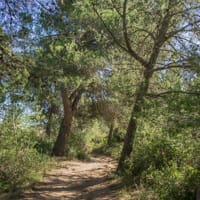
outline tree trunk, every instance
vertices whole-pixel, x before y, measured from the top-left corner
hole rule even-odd
[[[57,156],[64,156],[66,151],[67,140],[69,136],[73,119],[73,116],[77,108],[78,103],[81,97],[83,90],[82,86],[79,86],[69,97],[68,93],[67,88],[61,87],[61,91],[62,101],[64,109],[64,117],[61,123],[59,133],[55,143],[52,151],[52,155]]]
[[[114,126],[113,122],[111,122],[110,129],[109,128],[109,133],[108,137],[107,144],[109,147],[112,145],[113,131]]]
[[[69,136],[70,131],[72,122],[72,116],[70,120],[69,118],[68,120],[64,117],[61,123],[59,133],[53,148],[52,155],[57,156],[64,156],[66,151],[66,148],[67,140]]]
[[[53,111],[52,110],[52,106],[51,106],[48,112],[48,117],[47,115],[48,121],[46,125],[46,134],[49,138],[51,136],[51,132],[52,118]]]
[[[71,104],[67,93],[67,89],[65,88],[61,88],[61,92],[63,105],[64,109],[64,117],[61,123],[59,133],[55,143],[52,151],[52,155],[57,156],[64,156],[65,154],[66,149],[67,139],[69,135],[71,127],[73,116],[73,114]]]
[[[196,200],[200,200],[200,186],[199,186],[196,191]]]
[[[144,80],[139,86],[136,92],[135,101],[132,111],[128,126],[126,133],[122,150],[118,164],[117,171],[118,172],[124,169],[124,163],[128,156],[129,158],[131,153],[132,152],[134,140],[137,128],[137,120],[139,115],[140,115],[142,108],[144,104],[144,98],[147,93],[151,76],[151,74],[145,75],[145,72],[144,74]]]

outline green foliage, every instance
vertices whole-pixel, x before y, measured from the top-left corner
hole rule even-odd
[[[97,152],[118,157],[123,141],[131,111],[130,107],[134,104],[133,97],[135,97],[137,108],[133,114],[137,131],[133,154],[126,162],[127,167],[128,181],[138,185],[134,190],[139,193],[138,199],[159,199],[163,200],[172,199],[189,200],[194,198],[195,190],[199,184],[200,174],[199,129],[200,125],[199,96],[183,96],[177,92],[195,91],[199,94],[200,83],[199,76],[199,48],[197,48],[199,34],[197,30],[199,22],[195,3],[180,0],[128,1],[125,10],[126,1],[94,0],[58,1],[28,1],[19,3],[15,0],[11,2],[3,1],[9,9],[2,9],[2,13],[6,16],[3,21],[10,19],[15,20],[10,24],[0,29],[0,109],[5,112],[0,120],[0,191],[7,191],[14,190],[31,181],[39,171],[45,167],[52,149],[54,138],[49,139],[44,136],[44,124],[50,125],[51,132],[58,132],[58,127],[63,115],[63,109],[60,96],[60,87],[64,84],[67,89],[69,97],[81,84],[84,89],[82,100],[77,108],[67,146],[67,154],[69,158],[87,159],[90,152]],[[108,125],[116,123],[120,131],[114,133],[111,147],[107,148]],[[150,78],[147,92],[135,90],[148,74]],[[161,100],[147,99],[143,103],[142,99],[161,93],[174,92]],[[13,28],[15,38],[11,41],[8,28],[14,22],[18,28]],[[98,109],[98,118],[95,109],[89,107],[92,101]],[[32,112],[32,119],[25,119],[26,112]],[[192,66],[185,68],[181,65],[185,63]],[[136,96],[141,92],[141,100]],[[16,47],[13,52],[12,45]],[[29,62],[25,62],[26,56]]]
[[[37,143],[36,138],[39,138],[36,133],[36,131],[34,131],[30,128],[24,129],[19,127],[20,124],[15,123],[16,127],[15,129],[12,128],[13,124],[11,122],[11,118],[9,118],[6,123],[0,124],[0,164],[1,162],[0,171],[0,192],[12,192],[33,181],[38,178],[41,173],[47,166],[49,160],[48,156],[38,151],[35,147]]]
[[[71,136],[69,139],[67,147],[67,157],[71,159],[75,158],[80,159],[86,159],[88,158],[88,154],[85,143],[86,142],[85,135],[80,132],[77,132],[72,135]]]
[[[38,137],[39,136],[35,137],[34,142],[34,146],[32,147],[38,151],[36,152],[40,152],[38,153],[43,154],[50,155],[52,151],[53,145],[54,140],[50,138]]]
[[[128,166],[130,167],[127,172],[129,177],[127,181],[137,184],[146,188],[146,191],[153,190],[159,197],[159,199],[164,200],[170,199],[175,200],[187,200],[194,199],[196,190],[199,185],[200,175],[199,164],[200,156],[198,148],[199,142],[195,137],[190,137],[182,133],[175,136],[164,136],[164,134],[159,134],[159,135],[150,137],[148,140],[140,138],[140,140],[136,146],[133,155],[132,159],[127,161]],[[130,173],[132,178],[130,180]]]
[[[9,149],[2,151],[1,149],[0,158],[1,165],[0,170],[0,191],[15,191],[15,190],[20,188],[26,184],[33,181],[36,177],[35,176],[40,172],[41,168],[44,168],[44,162],[47,158],[41,156],[35,149],[25,148],[19,150],[15,148],[11,150]]]
[[[93,121],[87,124],[84,129],[80,130],[81,129],[76,129],[69,139],[69,143],[68,147],[67,152],[69,158],[73,158],[74,157],[80,159],[87,159],[90,153],[94,152],[94,149],[97,149],[101,147],[106,144],[107,135],[108,131],[107,128],[101,121],[93,120]]]
[[[145,185],[147,185],[153,188],[155,192],[159,195],[160,199],[166,200],[170,199],[175,200],[191,200],[195,199],[196,191],[196,190],[199,185],[200,174],[199,170],[189,165],[178,167],[175,162],[174,162],[172,166],[163,168],[162,170],[150,169],[147,170],[143,176],[145,176]]]
[[[167,140],[166,138],[162,138],[154,137],[148,144],[144,145],[139,144],[141,145],[135,150],[133,157],[132,170],[133,176],[140,176],[143,172],[151,167],[157,169],[161,169],[169,165],[171,161],[175,159],[177,156],[176,148],[174,148],[174,146],[173,141]]]

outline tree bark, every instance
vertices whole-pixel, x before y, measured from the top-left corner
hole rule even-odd
[[[109,131],[107,145],[110,147],[112,144],[113,133],[114,125],[112,121],[110,127]]]
[[[124,163],[127,158],[130,157],[131,152],[132,152],[134,140],[137,128],[137,119],[141,112],[142,108],[144,104],[144,100],[145,96],[147,93],[149,85],[150,79],[152,75],[151,73],[144,72],[144,76],[143,80],[139,86],[136,92],[135,101],[132,111],[128,126],[126,133],[122,150],[118,164],[117,171],[118,172],[123,170],[124,168]]]
[[[64,156],[65,154],[66,149],[67,139],[69,135],[73,118],[73,114],[70,101],[67,93],[67,89],[62,87],[61,89],[61,93],[64,110],[64,116],[62,121],[60,127],[59,133],[55,143],[52,151],[52,155],[57,156]]]
[[[61,123],[59,133],[53,148],[52,155],[55,156],[64,156],[66,152],[66,148],[67,140],[69,136],[70,131],[72,122],[72,116],[70,120],[69,118],[68,120],[64,117]]]
[[[75,112],[77,108],[78,103],[81,97],[83,90],[82,86],[80,86],[70,95],[68,95],[68,93],[67,88],[63,87],[61,87],[61,91],[62,101],[64,109],[64,116],[62,121],[60,127],[59,133],[55,143],[52,151],[52,155],[57,156],[64,156],[66,151],[67,141],[70,134],[71,126],[73,121],[73,117]]]

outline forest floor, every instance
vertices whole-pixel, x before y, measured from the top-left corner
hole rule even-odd
[[[47,172],[43,179],[39,182],[34,185],[32,189],[25,191],[20,198],[20,200],[117,200],[117,194],[121,185],[115,180],[109,178],[109,174],[115,170],[116,166],[116,161],[109,157],[101,156],[96,157],[92,157],[89,161],[59,161],[57,168]]]

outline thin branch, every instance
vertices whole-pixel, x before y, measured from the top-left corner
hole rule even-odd
[[[145,67],[147,67],[151,70],[154,66],[155,65],[158,58],[159,54],[161,50],[162,45],[167,41],[166,34],[168,30],[171,18],[170,13],[170,9],[172,5],[171,6],[171,1],[170,1],[166,14],[165,14],[161,23],[160,27],[158,27],[157,35],[156,40],[154,43],[153,49],[149,59],[148,65]]]
[[[119,9],[115,6],[114,1],[115,0],[111,0],[113,6],[116,11],[121,18],[123,17],[123,16]]]
[[[147,97],[157,98],[155,97],[162,97],[169,94],[179,94],[194,95],[200,95],[200,91],[187,91],[176,90],[172,91],[167,91],[155,94],[156,93],[146,94]]]
[[[139,31],[147,33],[155,42],[156,39],[153,33],[143,28],[140,28],[133,32],[134,33],[135,33]]]
[[[175,64],[173,65],[164,65],[166,66],[156,68],[152,70],[153,72],[158,71],[160,71],[174,68],[178,68],[187,69],[185,68],[191,69],[193,66],[189,64],[176,64],[178,65]]]
[[[75,97],[76,96],[78,92],[81,87],[81,85],[79,86],[70,94],[69,98],[71,102],[72,102]]]
[[[197,43],[188,39],[188,38],[181,37],[179,34],[178,36],[175,37],[178,38],[181,40],[185,40],[185,41],[197,46],[200,47],[200,44]]]
[[[79,90],[78,90],[76,95],[73,101],[71,107],[72,107],[72,111],[74,114],[75,110],[76,112],[77,106],[81,98],[83,92],[83,88],[84,87],[80,86]]]
[[[119,42],[114,34],[109,28],[99,13],[95,7],[95,6],[96,5],[92,4],[93,9],[97,16],[100,20],[101,22],[104,26],[106,30],[110,35],[116,44],[123,50],[127,52],[129,51],[125,48],[127,47],[125,47]]]
[[[171,16],[175,16],[181,14],[179,15],[184,15],[182,14],[189,12],[187,13],[191,13],[192,10],[195,10],[200,9],[200,8],[199,4],[198,6],[187,8],[186,8],[183,10],[176,12],[172,13]]]
[[[192,25],[200,23],[200,20],[196,20],[198,21],[193,22],[193,24],[190,23],[182,27],[177,30],[169,32],[166,37],[168,39],[172,37],[181,32],[186,32],[184,31],[191,32],[195,30],[193,29],[186,30],[187,28],[192,26]]]
[[[123,7],[123,30],[124,38],[128,51],[129,54],[133,57],[144,66],[148,63],[134,51],[131,46],[128,35],[126,20],[126,16],[127,2],[129,0],[124,0]]]

